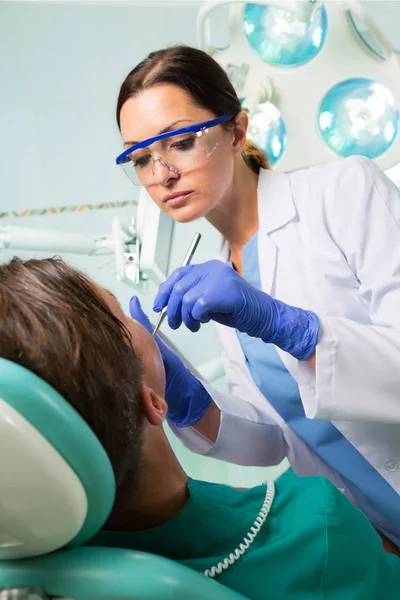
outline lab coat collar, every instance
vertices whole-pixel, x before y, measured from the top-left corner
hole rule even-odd
[[[258,187],[259,231],[268,234],[284,226],[295,218],[297,213],[292,194],[289,177],[287,174],[264,169],[260,169]],[[220,260],[227,262],[229,259],[229,247],[226,240],[222,239],[219,256]]]
[[[297,214],[293,199],[289,178],[288,174],[261,169],[259,174],[258,189],[259,228],[261,232],[269,233],[282,227],[292,220]]]

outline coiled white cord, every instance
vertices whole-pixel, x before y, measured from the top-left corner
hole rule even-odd
[[[264,482],[267,487],[267,490],[264,502],[260,511],[253,525],[237,548],[222,561],[221,561],[216,565],[204,571],[205,577],[213,578],[217,575],[221,575],[222,571],[227,569],[235,563],[248,549],[253,542],[264,523],[270,511],[275,494],[275,485],[273,480],[268,479]]]

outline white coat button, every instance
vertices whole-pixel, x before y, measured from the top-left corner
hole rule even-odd
[[[390,459],[385,461],[384,466],[385,470],[392,473],[393,472],[397,471],[399,467],[398,463],[393,460]]]

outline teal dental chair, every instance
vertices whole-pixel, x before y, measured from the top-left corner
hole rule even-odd
[[[178,563],[151,554],[114,548],[82,546],[103,526],[109,515],[114,501],[115,485],[111,464],[100,442],[86,423],[66,401],[50,386],[31,372],[12,362],[0,358],[0,600],[36,600],[57,597],[79,600],[246,600],[243,596]]]

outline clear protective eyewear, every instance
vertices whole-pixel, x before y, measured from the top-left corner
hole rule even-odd
[[[116,158],[116,164],[121,166],[134,185],[143,186],[160,183],[166,179],[165,171],[177,174],[184,174],[196,168],[206,161],[219,145],[216,135],[211,130],[215,127],[234,118],[234,115],[225,114],[214,119],[157,135],[131,146]],[[157,161],[163,168],[156,169]]]

